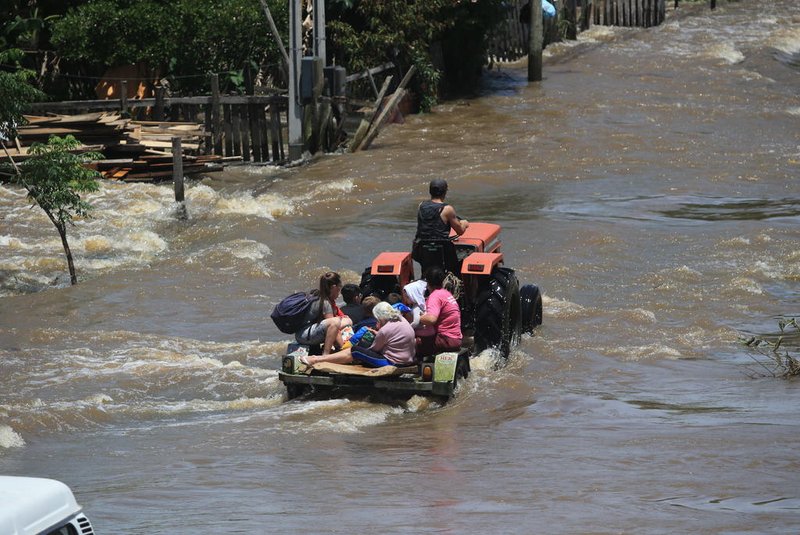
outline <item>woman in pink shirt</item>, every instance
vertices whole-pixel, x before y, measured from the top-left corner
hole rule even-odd
[[[420,318],[420,324],[435,326],[435,335],[422,337],[418,351],[418,356],[428,356],[440,352],[456,352],[460,350],[462,340],[460,307],[450,292],[443,288],[443,284],[445,277],[444,271],[439,266],[434,266],[428,269],[426,276],[429,291],[429,295],[426,301],[426,311]]]
[[[367,351],[360,350],[375,358],[382,358],[398,365],[404,365],[414,362],[416,349],[415,344],[415,331],[401,313],[386,302],[380,302],[373,308],[373,314],[378,321],[378,329],[374,339]],[[308,365],[324,362],[347,364],[353,361],[351,347],[341,351],[327,355],[301,357],[301,362]]]

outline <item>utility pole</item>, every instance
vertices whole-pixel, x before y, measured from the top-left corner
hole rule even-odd
[[[325,0],[313,0],[313,8],[312,12],[313,22],[314,44],[314,55],[323,59],[323,66],[327,66],[326,41],[326,23]]]
[[[288,120],[288,138],[289,152],[288,157],[291,162],[301,159],[303,150],[302,111],[302,106],[299,99],[299,85],[300,65],[302,54],[302,24],[301,17],[302,11],[301,0],[289,0],[289,78],[288,83],[289,87]]]
[[[529,40],[528,67],[528,81],[542,81],[542,75],[543,23],[543,17],[541,5],[541,0],[530,0],[531,7],[530,12],[531,16],[530,25],[531,30]]]

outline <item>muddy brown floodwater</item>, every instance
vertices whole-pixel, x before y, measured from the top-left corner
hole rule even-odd
[[[187,187],[189,221],[177,221],[168,186],[107,183],[91,198],[97,213],[71,230],[81,283],[74,288],[49,284],[65,271],[58,238],[43,215],[28,208],[19,189],[0,186],[0,473],[58,478],[70,484],[100,533],[795,533],[800,525],[800,382],[764,377],[737,338],[743,334],[776,332],[778,318],[800,316],[800,197],[797,180],[800,163],[800,3],[739,0],[710,11],[688,3],[663,26],[647,30],[594,28],[576,46],[548,46],[543,83],[527,85],[524,65],[488,72],[481,96],[450,103],[387,130],[369,152],[321,158],[310,166],[284,171],[253,167],[232,168]],[[276,374],[287,338],[268,322],[268,311],[285,293],[309,286],[323,269],[336,269],[352,282],[379,250],[407,250],[413,233],[415,208],[431,177],[450,180],[450,199],[465,218],[502,223],[505,257],[523,282],[540,284],[545,296],[544,326],[520,345],[500,370],[490,353],[481,355],[454,402],[443,407],[419,397],[404,401],[359,398],[287,401]]]

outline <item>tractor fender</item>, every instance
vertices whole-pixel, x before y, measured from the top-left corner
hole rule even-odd
[[[491,223],[471,222],[465,232],[460,236],[451,230],[450,237],[455,240],[456,245],[466,245],[474,247],[477,252],[498,252],[501,245],[501,242],[499,237],[501,229],[500,225]]]
[[[411,253],[407,252],[381,252],[373,261],[371,265],[371,274],[374,276],[391,275],[400,277],[401,286],[410,281],[405,279],[410,279],[410,274],[413,274],[413,267]]]
[[[490,275],[495,267],[503,262],[503,253],[482,253],[476,252],[472,253],[463,260],[461,269],[462,275]]]

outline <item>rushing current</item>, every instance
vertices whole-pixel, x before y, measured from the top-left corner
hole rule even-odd
[[[179,219],[168,185],[106,183],[90,197],[95,216],[68,229],[81,283],[70,288],[58,235],[44,215],[16,187],[0,185],[0,474],[52,477],[70,484],[99,533],[796,533],[800,522],[800,382],[772,377],[739,338],[777,333],[780,318],[800,317],[800,2],[742,0],[718,5],[684,3],[657,29],[592,28],[574,44],[548,45],[542,83],[528,84],[524,63],[488,72],[480,96],[448,103],[385,130],[368,152],[323,157],[300,168],[230,167],[187,186],[188,220]],[[313,286],[320,273],[333,268],[349,283],[383,250],[409,251],[418,203],[433,177],[449,179],[449,199],[468,220],[500,223],[507,266],[544,291],[544,325],[517,347],[504,367],[485,351],[452,402],[363,398],[287,400],[277,375],[286,337],[267,318],[273,305],[288,293]],[[798,354],[797,339],[786,346]]]

